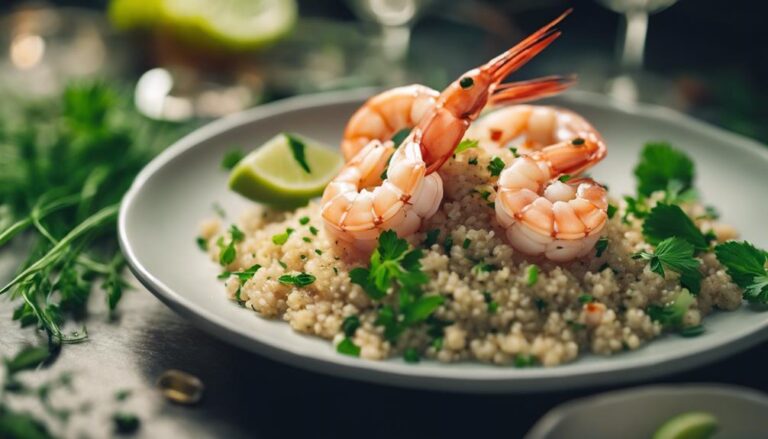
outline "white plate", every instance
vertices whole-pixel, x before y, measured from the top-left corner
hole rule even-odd
[[[693,411],[704,411],[712,414],[718,419],[718,431],[712,439],[744,439],[765,437],[768,427],[765,415],[768,411],[768,395],[747,388],[720,385],[679,385],[675,386],[654,386],[611,392],[568,402],[553,409],[540,419],[524,439],[590,438],[595,439],[648,439],[665,421],[678,414]]]
[[[474,363],[442,364],[430,361],[411,366],[398,359],[382,362],[368,361],[339,355],[326,340],[296,334],[283,321],[263,319],[226,299],[223,285],[216,279],[217,267],[194,245],[200,220],[213,215],[212,203],[219,202],[233,218],[249,203],[226,189],[226,174],[219,166],[222,156],[234,147],[250,149],[281,131],[294,131],[336,145],[346,121],[370,90],[300,97],[263,106],[213,122],[182,139],[160,155],[143,170],[124,199],[119,219],[120,242],[132,269],[140,281],[170,307],[203,329],[226,341],[286,363],[326,373],[382,383],[425,388],[485,392],[535,391],[613,383],[643,379],[686,369],[727,356],[764,340],[768,335],[768,313],[760,313],[745,306],[732,313],[718,313],[706,319],[707,333],[697,338],[665,337],[639,350],[610,357],[587,356],[574,363],[554,368],[515,369]],[[569,107],[591,120],[604,134],[610,149],[607,159],[591,171],[594,177],[610,185],[612,194],[632,193],[634,182],[631,172],[642,144],[649,139],[664,139],[687,151],[696,161],[700,193],[723,213],[723,220],[739,228],[745,237],[761,247],[768,246],[765,224],[768,213],[768,150],[756,143],[722,131],[663,108],[619,104],[599,95],[572,93],[553,101]]]

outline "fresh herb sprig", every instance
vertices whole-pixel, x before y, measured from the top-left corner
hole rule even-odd
[[[72,84],[56,99],[5,106],[0,102],[0,202],[0,248],[15,239],[30,243],[13,279],[0,290],[22,300],[13,317],[24,326],[35,326],[46,331],[52,344],[82,341],[88,335],[83,326],[74,335],[62,329],[68,321],[80,322],[87,314],[87,304],[91,291],[103,285],[110,310],[115,310],[127,284],[123,277],[124,261],[118,249],[115,224],[119,203],[138,171],[179,131],[178,127],[145,119],[134,110],[131,97],[117,89],[100,82]]]
[[[671,270],[680,274],[680,282],[685,287],[693,294],[697,294],[700,290],[702,275],[699,268],[700,264],[699,260],[694,257],[694,248],[690,243],[683,239],[676,237],[671,237],[662,241],[657,245],[654,253],[640,252],[632,257],[636,259],[644,259],[649,261],[651,270],[663,277],[665,276],[665,269]]]
[[[753,303],[768,304],[768,271],[765,266],[768,259],[768,254],[747,242],[730,241],[715,246],[715,252],[719,262],[725,266],[727,273],[738,286],[744,289],[744,299]]]
[[[412,249],[404,239],[399,239],[394,231],[388,230],[380,235],[378,248],[371,254],[369,267],[357,267],[350,272],[351,283],[360,285],[369,297],[379,302],[391,296],[392,300],[381,306],[376,323],[384,327],[384,336],[394,342],[405,329],[428,320],[444,301],[444,297],[439,295],[428,296],[423,293],[422,286],[428,282],[427,276],[421,269],[421,259],[423,255],[421,249]]]

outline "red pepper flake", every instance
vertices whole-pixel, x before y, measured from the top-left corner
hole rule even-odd
[[[497,129],[490,129],[490,134],[491,140],[495,141],[495,142],[499,141],[502,135],[502,131]]]

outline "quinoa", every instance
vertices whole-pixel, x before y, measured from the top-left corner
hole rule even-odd
[[[673,301],[682,291],[677,273],[667,270],[664,278],[650,270],[646,261],[631,258],[636,252],[653,250],[643,238],[640,220],[623,221],[626,204],[614,201],[619,209],[602,231],[608,245],[599,258],[595,254],[563,265],[540,258],[533,259],[517,253],[505,241],[493,208],[494,193],[487,167],[493,157],[480,149],[472,149],[448,161],[439,172],[443,178],[445,193],[440,210],[422,225],[421,231],[407,238],[412,246],[422,246],[428,230],[441,230],[436,243],[425,249],[421,267],[431,280],[424,287],[424,294],[444,296],[444,302],[433,315],[441,321],[451,323],[444,327],[441,343],[436,344],[424,325],[410,327],[393,343],[384,338],[382,326],[377,325],[377,306],[358,285],[351,283],[349,271],[368,262],[348,257],[330,241],[325,231],[317,200],[292,212],[276,212],[255,204],[237,221],[246,238],[236,245],[236,259],[224,269],[235,273],[257,264],[262,267],[243,285],[235,274],[225,280],[227,296],[267,318],[283,318],[294,330],[328,339],[337,345],[345,336],[341,325],[347,316],[357,315],[361,324],[349,338],[359,347],[361,358],[379,360],[402,354],[407,349],[416,349],[422,356],[444,362],[472,360],[503,365],[531,358],[542,366],[554,366],[576,360],[583,352],[606,355],[639,348],[662,334],[662,326],[645,312],[650,305],[662,306]],[[702,288],[684,315],[683,326],[695,326],[714,309],[733,310],[742,304],[742,294],[712,253],[701,254]],[[210,257],[219,262],[220,246],[214,244],[221,238],[230,239],[229,232],[216,219],[204,222],[200,235],[207,241]],[[736,236],[734,228],[706,219],[697,219],[696,223],[703,231],[712,230],[721,242]],[[312,273],[315,282],[302,287],[281,283],[278,279],[286,273]],[[681,206],[693,218],[701,217],[705,207],[691,203]],[[531,264],[539,266],[538,280],[530,285],[528,273]],[[273,236],[293,229],[283,244],[273,243]],[[597,320],[587,315],[589,305],[603,310]],[[508,163],[513,155],[501,152],[500,158]],[[477,270],[477,264],[489,264],[490,270]],[[651,204],[661,199],[661,194],[650,198]]]

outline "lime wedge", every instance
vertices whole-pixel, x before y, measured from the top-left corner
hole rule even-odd
[[[714,434],[718,426],[717,420],[712,414],[704,412],[688,412],[677,415],[665,422],[654,434],[653,439],[708,439]]]
[[[191,37],[195,34],[205,36],[214,42],[235,50],[244,50],[258,48],[277,40],[292,29],[297,17],[297,6],[295,0],[162,0],[164,21]]]
[[[312,140],[291,134],[281,133],[268,141],[259,148],[251,152],[238,163],[231,172],[229,180],[229,187],[236,192],[252,200],[282,208],[292,208],[305,205],[310,199],[321,195],[325,187],[338,173],[343,163],[343,159],[339,153]]]

